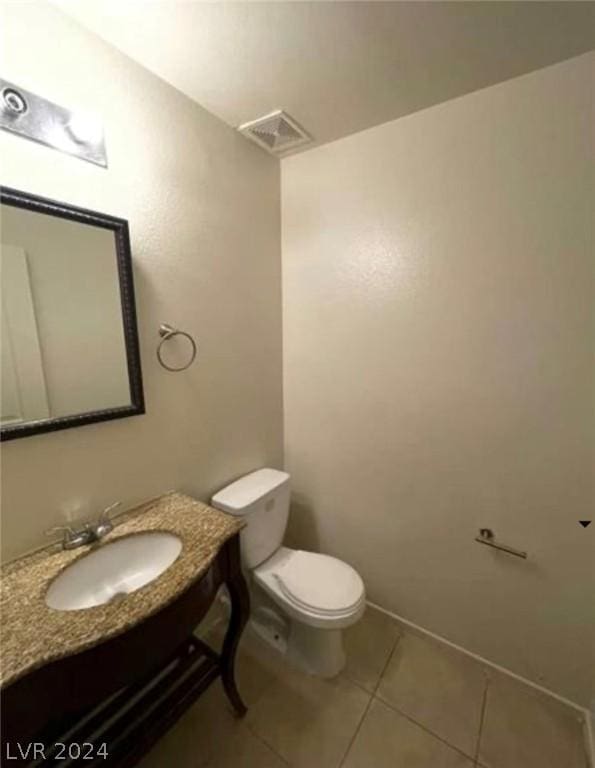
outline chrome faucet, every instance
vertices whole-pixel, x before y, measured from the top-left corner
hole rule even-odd
[[[62,547],[66,551],[99,541],[113,530],[114,526],[108,514],[122,503],[118,501],[104,509],[95,522],[86,523],[81,529],[76,530],[70,526],[57,526],[52,528],[45,533],[48,535],[52,535],[58,532],[63,532]]]

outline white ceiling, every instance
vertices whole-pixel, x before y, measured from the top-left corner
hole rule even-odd
[[[279,108],[285,109],[313,135],[317,144],[327,142],[595,48],[595,2],[284,2],[212,2],[164,0],[141,2],[137,0],[55,0],[56,4],[81,23],[234,127]]]

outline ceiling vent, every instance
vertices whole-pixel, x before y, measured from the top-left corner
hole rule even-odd
[[[254,141],[271,154],[276,155],[281,155],[299,146],[312,141],[312,137],[294,120],[283,111],[279,110],[258,119],[243,124],[237,129],[243,134]]]

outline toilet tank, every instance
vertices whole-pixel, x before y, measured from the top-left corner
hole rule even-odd
[[[290,499],[289,474],[275,469],[263,468],[243,477],[216,493],[211,500],[212,506],[233,515],[245,518],[246,525],[240,534],[242,558],[244,565],[251,570],[269,558],[281,545],[287,525]]]

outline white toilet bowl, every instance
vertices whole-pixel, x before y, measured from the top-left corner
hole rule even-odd
[[[289,474],[272,469],[261,469],[236,481],[216,494],[211,501],[214,506],[232,514],[246,517],[246,526],[240,534],[243,565],[253,584],[253,614],[257,632],[265,638],[279,640],[281,627],[288,626],[287,636],[275,646],[284,649],[289,659],[311,673],[325,677],[332,677],[338,674],[346,663],[341,631],[358,621],[365,611],[365,589],[362,579],[352,567],[338,559],[327,555],[291,549],[281,546],[289,514]],[[262,590],[268,598],[268,605],[263,605],[257,590]],[[272,629],[266,632],[266,623]]]
[[[342,639],[342,630],[358,621],[365,611],[365,590],[361,578],[353,568],[340,560],[326,555],[282,547],[253,571],[254,583],[264,590],[290,621],[289,635],[287,639],[287,655],[289,659],[311,673],[324,677],[332,677],[338,674],[345,665],[345,656]]]

